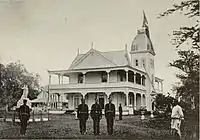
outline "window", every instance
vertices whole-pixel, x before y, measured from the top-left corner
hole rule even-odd
[[[132,50],[135,51],[135,45],[132,44]]]
[[[145,59],[142,59],[143,67],[146,68],[145,61]]]
[[[124,71],[117,71],[117,74],[120,82],[125,81],[126,76],[126,72]]]
[[[151,45],[147,44],[147,50],[150,50],[150,46]]]
[[[74,100],[74,107],[77,108],[79,104],[79,97],[76,97],[75,95]]]
[[[136,58],[135,63],[135,65],[138,66],[138,60]]]
[[[141,75],[138,73],[136,73],[136,82],[137,84],[141,84]]]
[[[107,82],[107,73],[103,72],[101,76],[101,81],[103,82]]]
[[[135,50],[138,50],[138,45],[135,45]]]
[[[154,68],[154,63],[153,59],[150,59],[150,62],[151,68]]]
[[[83,83],[83,74],[79,74],[78,77],[78,83]]]
[[[134,84],[134,72],[130,71],[128,71],[128,80],[129,82],[133,82]]]
[[[146,79],[144,75],[142,77],[142,85],[145,86],[145,79]]]
[[[66,96],[66,100],[69,100],[69,97],[67,93]]]

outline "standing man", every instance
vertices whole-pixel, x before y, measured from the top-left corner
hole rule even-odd
[[[122,120],[122,114],[123,112],[122,107],[120,102],[119,107],[119,120]]]
[[[184,118],[184,115],[182,109],[179,105],[177,100],[174,101],[174,106],[172,110],[171,119],[171,129],[173,134],[177,134],[176,133],[180,136],[178,137],[181,138],[181,130],[180,132],[181,120],[185,119]]]
[[[85,99],[82,98],[81,101],[81,103],[78,107],[77,114],[78,120],[79,118],[80,133],[83,134],[85,133],[86,129],[86,122],[88,119],[89,114],[88,113],[88,106],[89,105],[85,104]]]
[[[94,103],[91,108],[91,113],[90,111],[91,115],[91,116],[93,120],[93,125],[94,135],[99,135],[99,124],[102,117],[102,110],[100,104],[98,104],[98,100],[96,97],[95,101],[95,105]]]
[[[23,101],[23,105],[20,106],[19,111],[19,117],[21,124],[20,133],[21,135],[25,135],[27,127],[27,123],[30,117],[30,111],[31,111],[29,107],[29,106],[26,105],[27,101],[25,98]]]
[[[115,106],[112,102],[111,97],[107,98],[109,99],[109,104],[108,102],[105,106],[105,115],[107,122],[107,130],[109,135],[111,135],[113,132],[113,125],[115,117]]]

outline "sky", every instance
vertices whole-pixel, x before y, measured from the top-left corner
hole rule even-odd
[[[0,59],[4,64],[19,60],[27,69],[30,72],[38,73],[41,77],[40,84],[44,85],[48,84],[48,75],[47,70],[53,70],[68,69],[71,63],[76,56],[78,48],[79,48],[80,53],[86,53],[91,47],[92,42],[94,42],[94,49],[101,51],[106,51],[121,50],[125,49],[125,44],[128,45],[129,52],[130,50],[131,43],[136,35],[137,30],[141,28],[143,17],[142,11],[144,10],[148,19],[151,38],[156,53],[155,60],[155,75],[163,79],[164,79],[164,92],[169,92],[173,84],[174,84],[178,81],[174,74],[178,72],[176,69],[169,67],[169,63],[177,58],[175,47],[170,44],[169,34],[171,34],[173,30],[181,26],[191,24],[194,22],[186,18],[182,14],[178,13],[170,16],[159,19],[157,18],[160,13],[172,6],[174,0],[92,0],[0,0]],[[53,77],[53,83],[57,83],[57,77]]]

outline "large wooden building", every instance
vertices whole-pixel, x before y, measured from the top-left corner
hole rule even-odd
[[[80,54],[78,53],[68,70],[60,70],[48,71],[49,75],[49,102],[52,109],[64,109],[75,110],[80,103],[82,97],[86,99],[86,103],[90,108],[94,101],[95,97],[99,98],[99,102],[103,110],[105,105],[108,101],[108,97],[110,96],[117,109],[121,102],[124,110],[127,110],[129,114],[133,114],[133,110],[139,110],[143,106],[149,111],[153,110],[152,109],[153,96],[157,94],[163,94],[163,80],[155,76],[154,56],[155,56],[154,48],[151,41],[147,21],[144,14],[144,19],[142,27],[138,31],[136,37],[133,39],[130,52],[127,49],[127,45],[124,50],[116,51],[101,52],[92,48],[88,52],[84,54]],[[58,84],[51,84],[51,77],[54,75],[58,76]],[[64,76],[69,78],[69,83],[64,83],[63,80]],[[68,106],[64,105],[64,100],[66,104],[66,98],[68,102]]]

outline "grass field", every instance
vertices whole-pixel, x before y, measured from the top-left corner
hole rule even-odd
[[[75,117],[71,115],[51,115],[50,118],[51,120],[47,122],[39,122],[29,123],[26,135],[22,137],[24,138],[41,139],[47,138],[56,139],[149,139],[159,139],[157,140],[165,139],[169,139],[169,134],[170,136],[169,130],[170,122],[159,122],[159,120],[153,120],[149,118],[145,120],[140,120],[140,116],[123,116],[123,120],[122,121],[118,121],[118,115],[117,117],[114,126],[114,133],[111,137],[107,133],[106,121],[104,115],[100,123],[100,135],[98,136],[94,136],[93,133],[92,119],[90,117],[87,123],[87,128],[86,133],[85,135],[81,135],[79,129],[79,124],[78,120],[75,120]],[[19,134],[19,129],[20,127],[18,123],[13,124],[10,122],[0,122],[0,138],[3,139],[16,139],[21,138]]]

